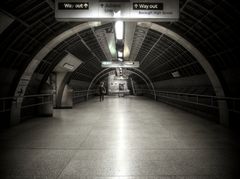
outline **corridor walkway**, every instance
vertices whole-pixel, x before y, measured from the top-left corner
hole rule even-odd
[[[112,97],[107,97],[104,102],[100,103],[97,98],[84,103],[79,104],[72,109],[62,110],[55,110],[54,118],[41,118],[26,122],[7,131],[1,133],[0,162],[0,178],[6,178],[29,179],[37,178],[85,179],[213,179],[217,178],[222,179],[232,179],[237,177],[233,175],[239,174],[239,158],[238,160],[239,147],[232,137],[230,132],[226,129],[218,125],[191,114],[152,100],[142,97],[128,97],[124,98]]]

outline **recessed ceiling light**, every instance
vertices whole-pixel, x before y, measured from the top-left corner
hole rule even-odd
[[[177,78],[181,76],[179,72],[180,71],[176,71],[171,73],[174,78]]]
[[[115,24],[116,39],[118,40],[122,40],[123,38],[123,34],[124,28],[123,21],[117,21]]]
[[[62,66],[65,68],[69,70],[73,70],[74,68],[74,66],[68,63],[66,63]]]
[[[122,58],[123,56],[123,52],[118,51],[118,57]]]

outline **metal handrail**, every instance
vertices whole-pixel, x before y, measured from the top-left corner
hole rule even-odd
[[[207,95],[196,94],[188,93],[175,92],[169,91],[161,91],[155,90],[156,93],[160,93],[171,94],[183,95],[190,96],[202,97],[209,98],[214,98],[218,100],[234,100],[238,101],[239,100],[240,102],[240,98],[228,97],[222,97]],[[152,91],[154,90],[144,89],[135,89],[137,92],[137,90],[141,91],[139,90],[146,91]]]
[[[211,103],[211,105],[203,103],[199,103],[199,100],[198,102],[194,102],[189,100],[180,99],[172,97],[166,96],[161,96],[161,97],[169,99],[172,99],[176,101],[185,102],[192,104],[196,104],[201,106],[210,107],[208,108],[213,108],[217,109],[218,107],[216,105],[212,105]]]
[[[31,107],[38,106],[45,104],[52,104],[52,102],[41,102],[43,103],[38,103],[29,105],[25,105],[21,107],[22,109]]]
[[[94,90],[77,90],[79,91],[75,90],[77,91],[74,90],[74,94],[76,92],[85,92],[92,91],[96,91],[96,89]]]
[[[213,102],[215,102],[220,100],[224,100],[229,102],[229,111],[237,113],[240,113],[240,109],[237,109],[236,106],[236,102],[240,102],[240,98],[228,97],[222,97],[207,95],[196,94],[186,93],[177,92],[167,91],[163,91],[157,90],[159,91],[155,91],[158,97],[161,97],[171,99],[178,101],[186,102],[188,103],[195,104],[212,108],[216,108],[217,106],[217,104]],[[152,90],[146,89],[136,89],[136,91],[141,91],[153,95],[151,92],[152,92]],[[191,100],[189,99],[191,98],[185,99],[179,99],[179,95],[181,97],[195,97],[193,98],[197,100],[195,102]],[[204,98],[209,99],[210,104],[207,104],[203,102],[200,100]],[[176,97],[172,96],[168,96],[171,95],[177,95]],[[162,94],[164,95],[159,95]]]
[[[94,90],[84,90],[74,91],[73,98],[74,99],[82,97],[87,97],[89,95],[96,94],[96,92],[97,94],[96,89],[92,89]]]
[[[22,96],[25,98],[38,97],[52,96],[54,94],[37,94],[35,95],[30,95]]]
[[[30,95],[20,96],[6,97],[0,98],[0,101],[5,100],[7,100],[19,98],[25,98],[38,97],[51,96],[54,94],[37,94],[35,95]]]
[[[0,98],[0,112],[3,113],[9,111],[11,111],[12,102],[18,102],[18,99],[22,100],[21,101],[26,98],[42,98],[42,102],[37,102],[39,103],[32,104],[21,106],[21,110],[22,109],[35,106],[39,106],[45,104],[53,103],[53,98],[50,98],[52,99],[47,101],[43,99],[45,98],[43,97],[51,97],[54,95],[52,94],[35,94],[33,95],[17,96],[10,97],[6,97]]]

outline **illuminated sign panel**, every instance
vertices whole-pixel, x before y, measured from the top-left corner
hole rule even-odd
[[[104,68],[138,68],[139,66],[139,62],[137,61],[126,61],[122,62],[118,61],[102,61],[101,66]]]
[[[123,1],[117,0],[83,0],[85,1],[77,0],[55,0],[55,16],[57,20],[64,21],[104,21],[109,20],[113,21],[117,20],[132,21],[142,21],[140,20],[149,21],[174,21],[178,20],[179,16],[179,0],[121,0]]]
[[[58,3],[58,9],[61,10],[88,10],[89,8],[89,3],[87,2],[78,3],[74,3],[68,2],[70,3]]]
[[[163,3],[133,3],[133,10],[163,10]]]

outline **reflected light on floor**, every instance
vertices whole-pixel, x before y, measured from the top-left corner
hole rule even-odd
[[[127,145],[126,147],[128,141],[127,140],[127,135],[126,131],[127,125],[126,119],[127,121],[127,117],[123,115],[119,115],[117,121],[118,119],[118,130],[116,131],[117,133],[118,142],[116,148],[116,160],[117,158],[116,165],[116,171],[118,171],[120,175],[123,171],[124,173],[128,171],[128,161],[129,163],[128,157],[128,153],[126,149]]]

